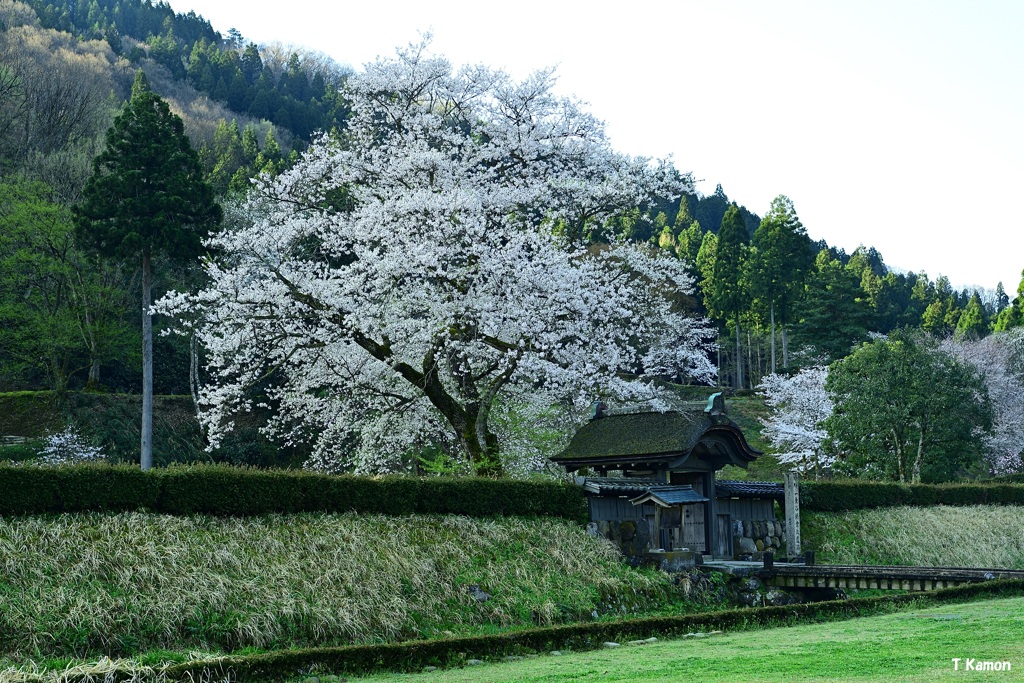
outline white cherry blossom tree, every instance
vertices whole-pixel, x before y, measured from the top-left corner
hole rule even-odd
[[[587,250],[577,237],[616,212],[642,205],[653,196],[679,194],[692,182],[667,164],[613,153],[599,122],[573,101],[554,96],[549,70],[516,83],[503,73],[476,66],[455,72],[445,59],[429,55],[426,43],[398,51],[398,58],[371,64],[345,86],[352,113],[344,133],[316,141],[296,166],[275,180],[261,179],[245,203],[228,213],[229,228],[209,244],[218,256],[206,265],[211,285],[196,295],[170,294],[157,307],[193,327],[205,348],[211,382],[201,391],[202,419],[214,444],[238,412],[251,409],[260,394],[275,414],[266,431],[287,442],[305,438],[316,444],[309,467],[327,471],[387,472],[401,468],[401,458],[422,445],[440,446],[480,475],[501,473],[501,444],[490,418],[497,405],[569,406],[581,409],[599,397],[658,401],[660,394],[643,376],[669,370],[706,382],[714,375],[707,348],[713,335],[707,322],[677,312],[671,297],[693,286],[680,261],[644,247],[617,243]]]
[[[992,432],[985,436],[986,460],[991,474],[1006,474],[1024,471],[1024,329],[1019,328],[996,333],[979,340],[950,338],[943,341],[940,347],[946,352],[971,365],[984,377],[992,404],[994,415]]]
[[[792,376],[773,374],[766,376],[758,387],[772,413],[768,419],[762,421],[763,426],[762,435],[769,440],[777,451],[776,456],[780,462],[799,472],[820,474],[822,469],[831,465],[835,458],[825,452],[824,445],[827,440],[827,433],[822,424],[832,412],[834,404],[825,390],[825,383],[829,370],[822,365],[802,369]]]

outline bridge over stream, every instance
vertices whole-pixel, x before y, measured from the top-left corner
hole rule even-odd
[[[990,569],[981,568],[849,565],[826,565],[795,563],[777,563],[767,560],[763,562],[711,562],[704,565],[710,569],[715,569],[729,573],[756,576],[766,585],[784,588],[880,589],[885,590],[928,591],[970,583],[999,579],[1024,578],[1024,570]]]
[[[929,591],[968,583],[1007,578],[1024,578],[1024,571],[1018,570],[961,568],[957,567],[940,567],[813,565],[776,565],[770,569],[762,569],[757,573],[767,585],[801,588],[877,589],[913,591]]]

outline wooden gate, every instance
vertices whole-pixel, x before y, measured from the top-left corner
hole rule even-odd
[[[726,514],[717,514],[714,557],[718,558],[733,558],[732,541],[732,528],[730,515]]]
[[[704,513],[703,502],[683,506],[683,533],[682,546],[688,548],[693,551],[705,552],[705,534]]]

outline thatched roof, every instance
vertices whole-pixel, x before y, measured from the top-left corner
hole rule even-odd
[[[710,406],[706,409],[695,408],[689,410],[658,413],[652,412],[610,415],[596,418],[581,427],[563,452],[551,459],[555,462],[561,464],[571,471],[581,467],[628,468],[678,466],[691,457],[702,458],[712,463],[716,469],[729,463],[744,467],[761,454],[749,446],[738,426],[717,409],[712,411]]]

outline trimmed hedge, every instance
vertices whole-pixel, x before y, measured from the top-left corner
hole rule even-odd
[[[593,649],[608,641],[622,642],[654,636],[670,637],[698,631],[733,630],[823,622],[874,615],[912,604],[923,607],[953,602],[1024,595],[1024,578],[969,584],[927,593],[913,593],[784,606],[729,610],[715,613],[672,617],[654,617],[619,621],[577,624],[499,634],[430,641],[304,649],[175,664],[161,670],[168,680],[198,680],[202,677],[223,677],[230,672],[231,678],[240,682],[278,680],[299,675],[315,665],[336,674],[365,674],[379,671],[416,672],[427,666],[456,666],[470,658],[491,659],[503,656],[567,649],[580,650]]]
[[[378,478],[327,475],[293,470],[261,470],[219,465],[172,466],[143,472],[136,466],[92,464],[60,467],[33,467],[0,465],[0,514],[23,514],[141,510],[170,514],[250,515],[323,511],[373,513],[396,515],[423,514],[458,514],[477,517],[500,516],[557,516],[583,523],[589,521],[585,497],[579,487],[559,482],[500,480],[482,478],[390,477]]]
[[[837,511],[896,506],[923,506],[946,505],[958,506],[987,504],[1024,506],[1024,485],[999,483],[969,484],[964,483],[907,485],[891,482],[874,482],[854,480],[839,481],[816,481],[800,482],[801,509],[817,511]]]

